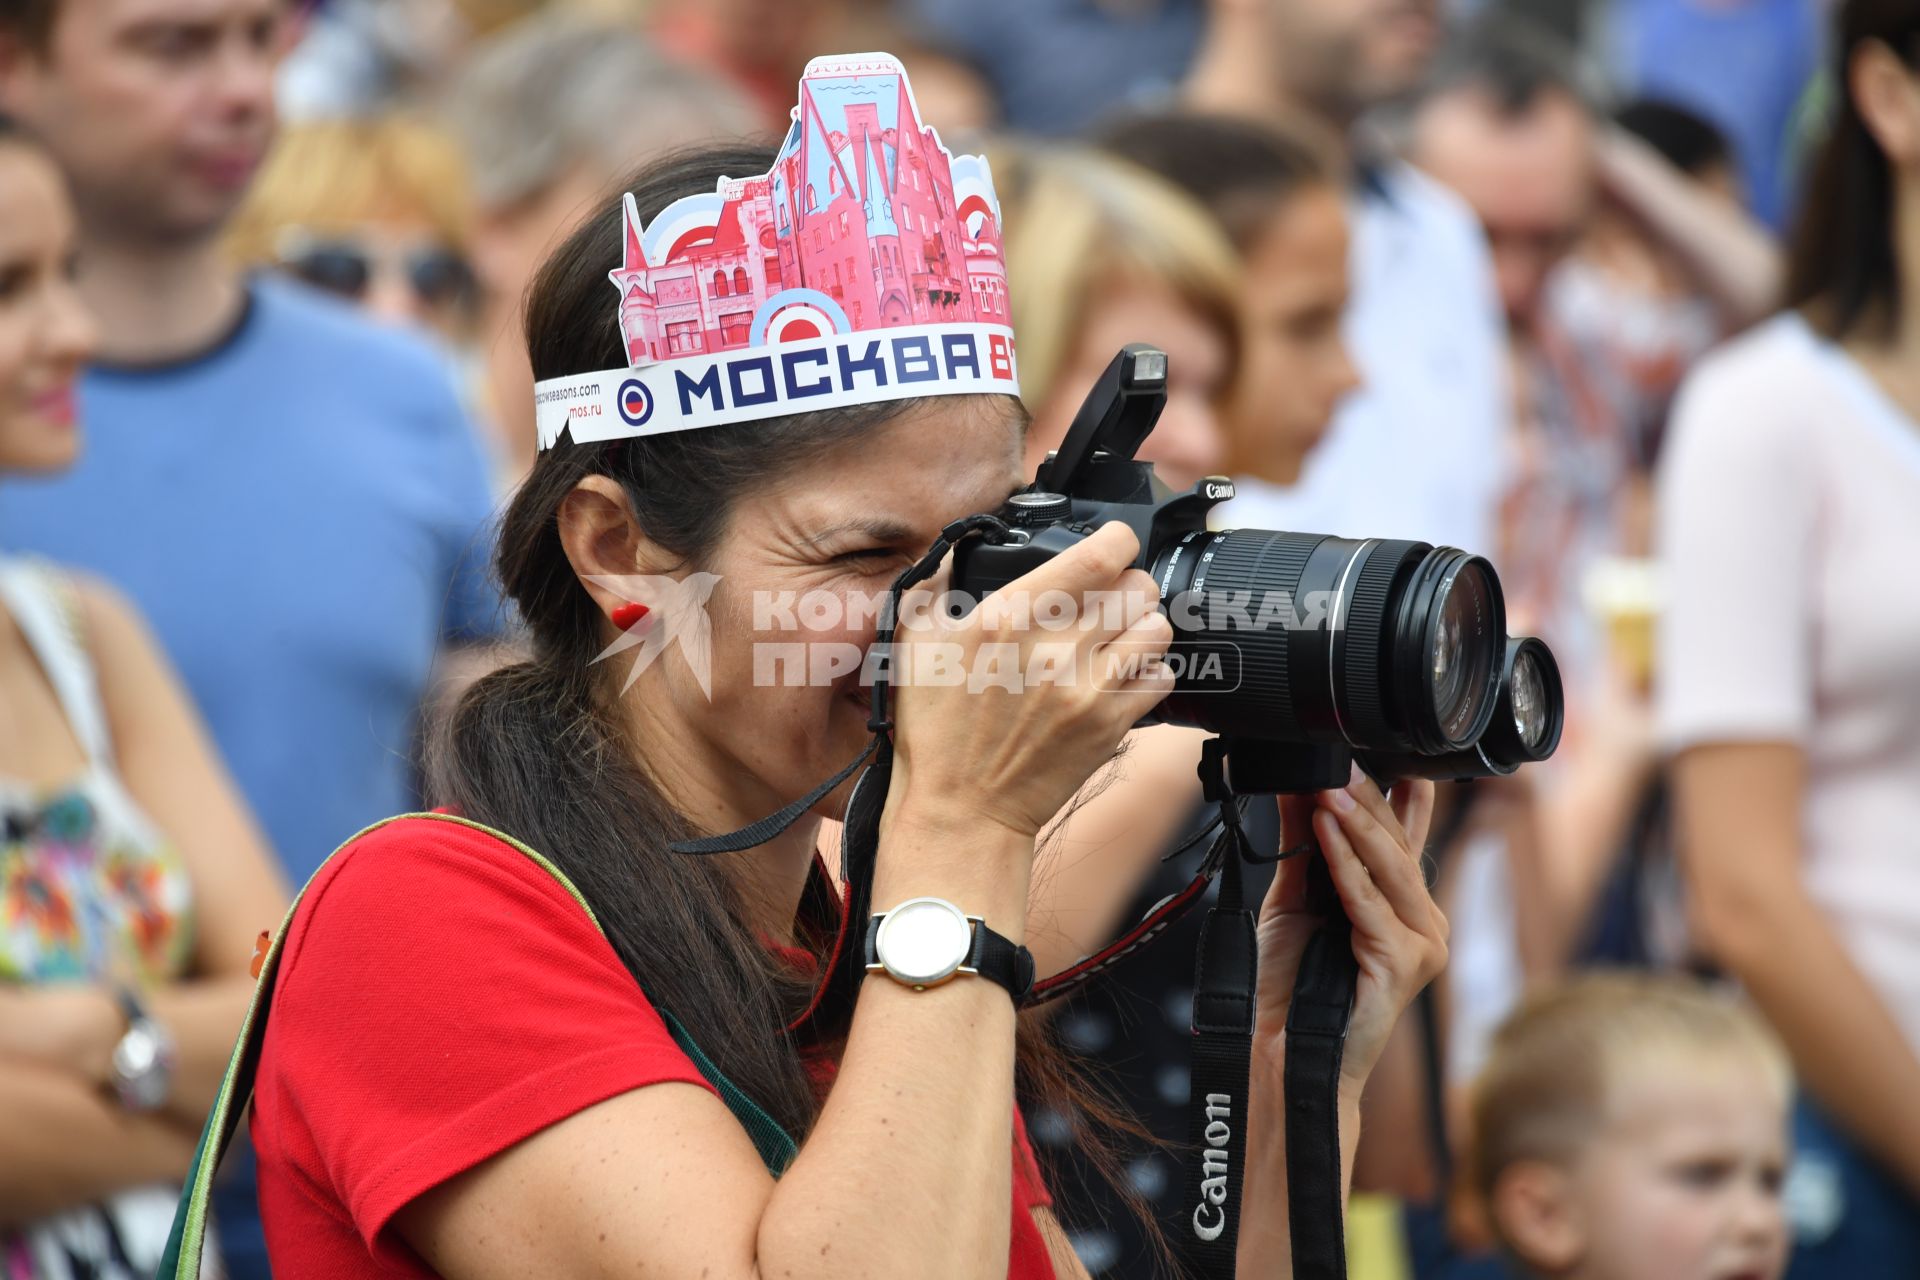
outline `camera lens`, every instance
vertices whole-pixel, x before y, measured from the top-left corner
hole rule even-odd
[[[1537,658],[1531,651],[1522,651],[1516,659],[1510,686],[1512,720],[1521,742],[1531,749],[1537,749],[1544,739],[1549,722],[1545,683]]]
[[[1491,610],[1491,590],[1488,577],[1478,564],[1469,561],[1457,568],[1443,589],[1431,650],[1433,674],[1432,684],[1434,713],[1444,735],[1454,742],[1471,741],[1469,729],[1484,701],[1494,673],[1468,638],[1476,634]]]
[[[1557,747],[1564,721],[1563,693],[1557,665],[1546,645],[1536,638],[1524,637],[1509,639],[1504,663],[1500,712],[1479,745],[1490,760],[1506,768],[1546,759]]]
[[[1220,657],[1214,681],[1176,671],[1175,691],[1162,706],[1160,718],[1239,738],[1333,743],[1391,751],[1444,752],[1471,745],[1493,716],[1495,683],[1503,655],[1504,609],[1497,578],[1484,560],[1451,548],[1434,548],[1425,543],[1250,530],[1188,532],[1156,550],[1151,566],[1176,630],[1176,650]]]
[[[1447,752],[1425,754],[1403,750],[1367,751],[1358,754],[1364,769],[1381,779],[1420,777],[1439,779],[1481,778],[1511,774],[1522,765],[1547,759],[1556,750],[1564,720],[1564,707],[1558,670],[1550,651],[1539,639],[1523,637],[1506,640],[1500,679],[1495,686],[1494,713],[1476,742]]]

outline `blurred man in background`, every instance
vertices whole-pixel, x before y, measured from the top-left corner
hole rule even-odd
[[[177,665],[293,882],[300,884],[335,845],[370,820],[414,806],[408,768],[417,709],[442,637],[481,635],[493,626],[495,610],[476,575],[491,501],[482,457],[443,362],[422,343],[290,282],[242,275],[223,258],[219,238],[274,139],[274,71],[288,32],[282,0],[33,0],[0,8],[0,108],[40,134],[72,186],[79,224],[78,285],[102,327],[101,360],[80,385],[90,440],[81,464],[57,480],[12,485],[0,507],[0,543],[88,568],[123,588],[144,611]],[[248,1249],[228,1243],[234,1272],[249,1275]],[[244,1210],[227,1209],[228,1227],[243,1228]]]
[[[1485,242],[1469,210],[1447,190],[1356,136],[1356,125],[1366,111],[1409,91],[1418,80],[1439,37],[1437,6],[1429,0],[1211,0],[1207,33],[1187,85],[1186,98],[1197,108],[1270,119],[1303,112],[1349,140],[1356,172],[1348,336],[1363,386],[1347,400],[1294,487],[1247,483],[1225,519],[1234,524],[1353,535],[1413,538],[1492,553],[1509,413],[1502,327]]]
[[[613,184],[653,156],[698,142],[766,135],[770,151],[775,139],[752,100],[706,70],[672,62],[640,31],[563,13],[533,15],[483,42],[456,78],[443,104],[445,117],[467,151],[474,203],[473,262],[481,291],[480,344],[485,354],[489,395],[506,474],[517,479],[534,458],[533,382],[521,324],[521,298],[542,261]]]
[[[1509,332],[1516,396],[1515,485],[1508,498],[1500,568],[1514,626],[1539,629],[1552,642],[1575,695],[1600,677],[1599,632],[1582,604],[1582,579],[1597,557],[1641,548],[1646,535],[1626,506],[1652,460],[1647,443],[1678,376],[1718,338],[1768,312],[1780,276],[1778,256],[1765,233],[1716,187],[1693,179],[1649,145],[1604,117],[1572,51],[1538,29],[1509,20],[1476,22],[1443,49],[1406,115],[1404,140],[1409,158],[1467,200],[1485,230]],[[1609,232],[1631,235],[1667,275],[1665,291],[1696,302],[1668,319],[1606,287],[1574,253]],[[1664,387],[1612,385],[1654,370]],[[1659,345],[1664,353],[1628,353],[1631,341]]]
[[[1502,307],[1511,326],[1524,330],[1532,324],[1548,276],[1579,240],[1593,208],[1597,189],[1594,112],[1581,88],[1571,54],[1552,44],[1546,35],[1508,24],[1485,23],[1448,46],[1428,76],[1411,137],[1410,158],[1465,199],[1479,219],[1489,242]]]

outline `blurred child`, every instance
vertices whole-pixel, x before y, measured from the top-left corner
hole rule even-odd
[[[1543,992],[1524,1004],[1499,1030],[1473,1098],[1474,1150],[1466,1172],[1494,1234],[1527,1274],[1559,1280],[1773,1280],[1784,1271],[1789,1238],[1780,1193],[1786,1165],[1792,1080],[1784,1051],[1757,1017],[1689,981],[1640,975],[1593,974]]]

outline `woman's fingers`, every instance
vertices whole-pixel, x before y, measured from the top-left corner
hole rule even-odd
[[[1430,864],[1426,856],[1426,847],[1435,800],[1435,787],[1432,781],[1423,779],[1403,779],[1393,787],[1390,799],[1392,811],[1407,836],[1409,850],[1425,881]],[[1444,913],[1429,891],[1429,905],[1433,931],[1443,942],[1450,937],[1450,928]]]
[[[1315,794],[1287,793],[1277,797],[1278,813],[1280,821],[1280,848],[1285,851],[1313,841],[1312,818],[1318,802]]]
[[[1386,823],[1377,818],[1374,806],[1363,802],[1349,788],[1323,793],[1322,803],[1376,889],[1404,924],[1425,934],[1433,928],[1432,901],[1417,860],[1409,855],[1398,821],[1388,809]],[[1364,782],[1362,786],[1383,811],[1387,806],[1371,782]]]
[[[1409,852],[1419,860],[1425,852],[1435,800],[1435,787],[1432,781],[1424,779],[1403,779],[1393,786],[1391,796],[1391,809],[1395,818],[1406,833]]]
[[[1091,678],[1093,686],[1121,699],[1117,707],[1129,725],[1143,717],[1173,690],[1175,679],[1172,668],[1162,660],[1175,636],[1171,621],[1156,609],[1138,618],[1110,642],[1093,651]]]
[[[1389,937],[1405,927],[1355,849],[1334,810],[1323,808],[1315,811],[1313,823],[1321,851],[1345,912],[1357,933],[1376,938]]]
[[[1406,851],[1417,858],[1420,846],[1410,843],[1405,826],[1387,797],[1373,780],[1355,766],[1352,778],[1345,789],[1355,800],[1358,806],[1383,827],[1394,833],[1394,837]]]

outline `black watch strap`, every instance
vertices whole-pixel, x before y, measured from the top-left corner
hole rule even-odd
[[[151,1020],[146,1008],[135,991],[128,984],[116,983],[112,989],[113,998],[125,1022],[129,1028],[138,1023]]]
[[[1017,945],[976,918],[974,925],[972,949],[966,967],[995,982],[1007,990],[1017,1005],[1025,1001],[1035,982],[1035,965],[1031,952],[1023,945]]]
[[[1016,944],[990,927],[978,917],[968,917],[972,927],[971,945],[960,971],[987,978],[1006,990],[1017,1004],[1023,1004],[1033,989],[1036,975],[1035,963],[1031,953],[1025,946]],[[864,963],[869,970],[878,967],[877,934],[885,913],[877,913],[870,918],[864,937]]]

